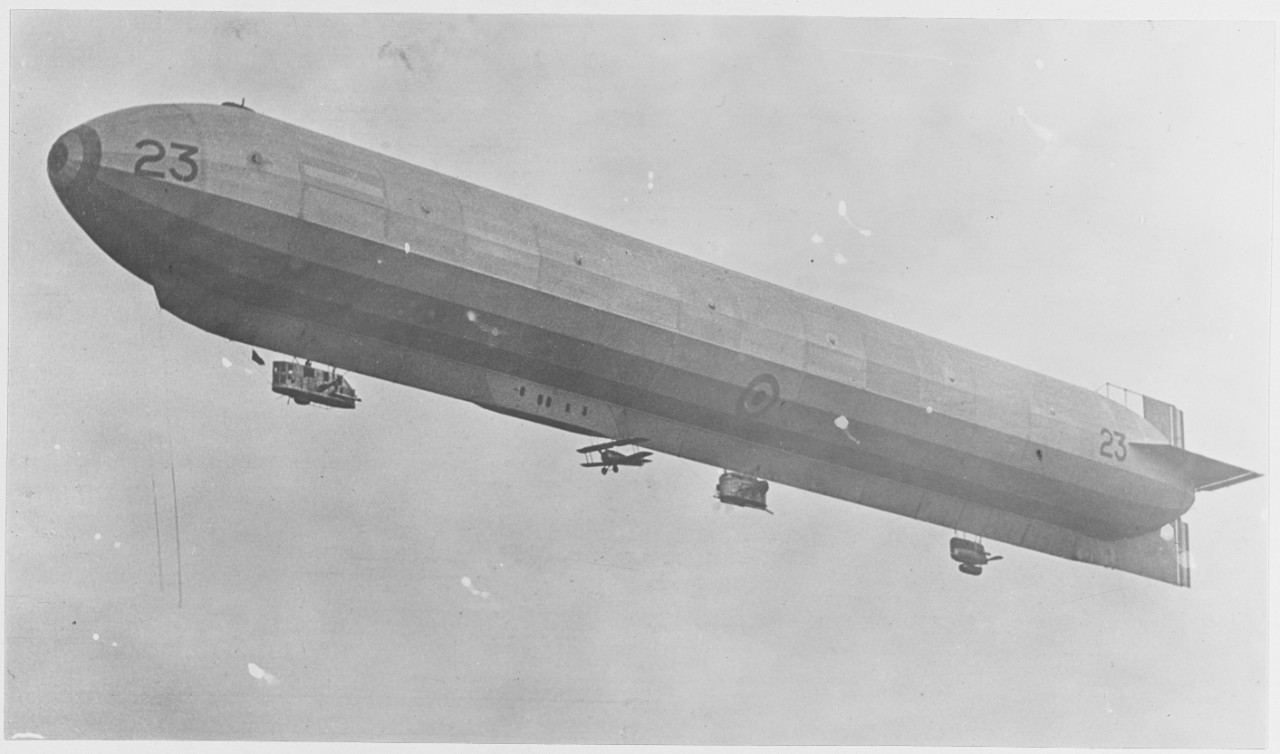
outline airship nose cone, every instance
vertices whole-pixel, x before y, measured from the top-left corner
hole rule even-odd
[[[57,174],[65,165],[69,155],[69,151],[64,141],[61,139],[53,145],[48,156],[47,164],[48,170],[51,175]]]
[[[98,168],[101,157],[101,143],[97,132],[89,126],[81,126],[68,132],[55,141],[47,157],[47,168],[51,184],[60,192],[70,188],[84,185],[91,181]]]

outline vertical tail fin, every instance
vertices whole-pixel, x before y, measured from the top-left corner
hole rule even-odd
[[[1180,518],[1159,530],[1120,540],[1102,540],[1046,524],[1037,524],[1029,527],[1022,541],[1014,544],[1070,559],[1116,569],[1186,588],[1191,587],[1191,568],[1188,527]]]
[[[1191,588],[1191,569],[1189,535],[1189,529],[1186,523],[1180,518],[1172,523],[1174,539],[1177,555],[1177,567],[1176,586]]]
[[[1183,421],[1183,412],[1174,405],[1143,395],[1143,413],[1145,418],[1165,435],[1173,446],[1180,448],[1185,448],[1185,441]]]

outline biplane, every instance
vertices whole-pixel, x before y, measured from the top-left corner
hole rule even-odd
[[[580,465],[589,468],[601,467],[601,475],[607,474],[611,468],[616,474],[621,466],[643,466],[651,461],[652,451],[639,451],[626,454],[613,449],[620,446],[629,445],[634,446],[639,443],[646,442],[648,438],[628,438],[580,448],[576,451],[582,453],[588,460]],[[599,460],[594,460],[593,455],[599,452]]]

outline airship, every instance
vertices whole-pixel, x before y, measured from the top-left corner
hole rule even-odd
[[[770,481],[949,528],[951,557],[971,576],[996,559],[983,543],[996,542],[1188,587],[1191,581],[1189,530],[1183,518],[1199,492],[1216,490],[1260,475],[1185,449],[1182,412],[1173,404],[1144,395],[1119,397],[1076,386],[503,194],[259,114],[240,103],[151,105],[118,110],[71,129],[54,142],[46,160],[51,186],[74,221],[111,258],[153,288],[162,308],[195,327],[242,343],[467,401],[505,415],[605,440],[591,450],[628,443],[722,469],[716,491],[724,502],[764,510]]]

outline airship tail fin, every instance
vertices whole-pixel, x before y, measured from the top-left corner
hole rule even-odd
[[[1193,491],[1212,491],[1259,477],[1259,473],[1238,467],[1188,451],[1183,448],[1172,445],[1148,443],[1129,443],[1135,453],[1147,457],[1166,469],[1171,476],[1182,481]]]
[[[1260,474],[1185,450],[1185,437],[1182,411],[1172,404],[1142,395],[1143,417],[1168,438],[1169,444],[1151,443],[1129,443],[1135,450],[1166,469],[1171,477],[1181,481],[1194,491],[1211,491],[1259,477]]]
[[[990,538],[1009,542],[1018,546],[1077,561],[1094,564],[1127,572],[1182,587],[1190,587],[1190,552],[1188,527],[1180,518],[1160,530],[1119,540],[1103,540],[1042,522],[1031,522],[1020,538],[1006,540],[998,536]]]
[[[1171,445],[1181,448],[1185,447],[1183,412],[1172,404],[1142,394],[1143,417],[1163,433]]]

